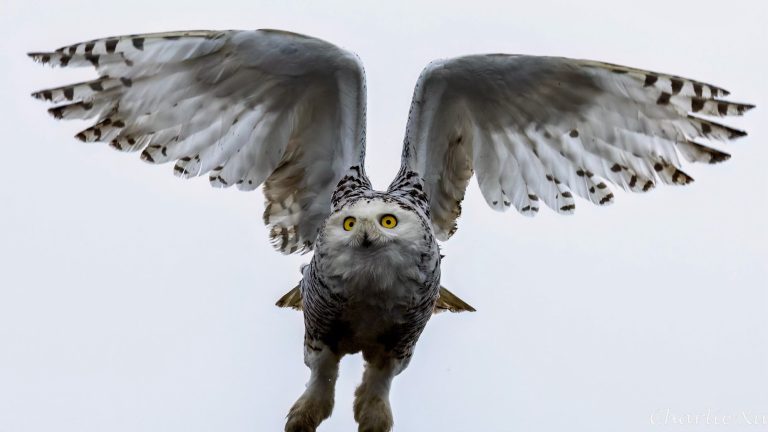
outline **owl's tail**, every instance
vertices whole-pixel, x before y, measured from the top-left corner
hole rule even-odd
[[[477,310],[441,285],[439,293],[439,297],[433,311],[434,315],[447,310],[448,311],[456,313],[461,312],[474,312]]]
[[[477,310],[441,285],[438,299],[435,305],[433,312],[435,314],[446,311],[455,312],[474,312]],[[282,296],[276,303],[276,306],[283,308],[291,308],[295,310],[302,310],[302,302],[299,287],[298,285]]]
[[[287,307],[296,310],[302,310],[302,305],[301,296],[299,288],[299,285],[298,285],[292,289],[284,295],[276,302],[276,306],[283,308]]]

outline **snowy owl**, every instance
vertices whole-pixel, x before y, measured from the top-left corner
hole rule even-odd
[[[360,431],[390,431],[393,423],[388,394],[393,378],[407,367],[420,334],[434,311],[473,311],[472,307],[440,286],[441,254],[436,240],[445,241],[455,232],[465,191],[474,172],[487,205],[500,212],[513,208],[524,215],[535,216],[543,204],[562,215],[575,212],[575,195],[600,206],[614,202],[610,184],[636,192],[646,192],[660,183],[683,185],[693,181],[681,168],[681,157],[691,162],[718,163],[730,155],[702,143],[701,139],[726,141],[744,136],[744,132],[705,118],[740,115],[754,106],[720,99],[729,93],[719,87],[676,76],[605,63],[564,58],[498,54],[469,56],[431,62],[418,78],[407,123],[400,169],[387,191],[374,191],[365,173],[366,90],[363,67],[356,56],[325,41],[285,31],[259,30],[255,31],[187,31],[111,37],[29,54],[35,61],[55,66],[94,66],[100,76],[95,80],[34,92],[33,97],[58,104],[48,110],[57,119],[96,119],[96,123],[75,136],[83,141],[102,141],[123,152],[139,152],[142,161],[157,164],[174,161],[173,174],[186,178],[207,174],[212,185],[251,191],[262,185],[266,201],[264,217],[272,243],[281,253],[314,252],[298,286],[279,299],[278,305],[302,310],[305,324],[304,361],[312,372],[307,387],[288,413],[285,431],[314,431],[332,412],[339,361],[343,355],[361,352],[367,364],[352,407]]]

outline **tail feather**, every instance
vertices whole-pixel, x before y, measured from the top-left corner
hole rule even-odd
[[[276,302],[276,306],[283,308],[287,307],[296,310],[302,310],[302,303],[301,294],[299,289],[299,285],[298,285],[292,289],[284,295]]]
[[[456,313],[461,312],[475,312],[476,309],[445,288],[440,286],[439,297],[432,313],[436,314],[447,310],[448,311]]]
[[[440,286],[439,297],[433,311],[434,314],[446,311],[457,313],[460,312],[475,312],[476,309],[445,288]],[[302,309],[302,301],[299,287],[298,285],[282,296],[276,303],[276,306],[283,308],[290,308],[301,311]]]

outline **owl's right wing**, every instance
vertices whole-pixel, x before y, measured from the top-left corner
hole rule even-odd
[[[416,173],[422,179],[424,192],[409,190],[416,197],[426,197],[434,230],[439,239],[446,240],[454,233],[468,181],[474,173],[487,203],[496,210],[505,211],[512,207],[526,215],[535,215],[542,202],[558,213],[571,214],[575,207],[575,194],[600,206],[614,201],[608,183],[636,192],[647,192],[660,181],[669,184],[687,184],[693,179],[681,170],[680,156],[692,162],[716,163],[727,159],[730,155],[700,143],[700,139],[725,141],[744,136],[744,132],[701,117],[739,115],[754,106],[722,100],[729,93],[721,88],[685,78],[599,62],[563,58],[514,55],[474,55],[433,62],[421,74],[414,93],[404,144],[401,172],[390,188],[397,188],[410,173]]]
[[[60,104],[48,110],[57,119],[96,119],[96,124],[76,135],[81,141],[102,141],[121,151],[139,151],[143,160],[152,163],[175,161],[174,174],[186,178],[208,173],[212,186],[253,190],[263,183],[267,204],[264,216],[274,246],[285,254],[311,249],[320,225],[329,214],[332,191],[341,176],[351,165],[362,165],[365,147],[365,89],[363,68],[356,56],[324,41],[283,31],[259,30],[255,31],[187,31],[113,37],[66,46],[52,52],[29,53],[35,61],[56,66],[94,66],[100,76],[94,80],[32,93],[36,98]]]

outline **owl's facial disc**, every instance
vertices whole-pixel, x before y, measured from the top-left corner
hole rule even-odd
[[[373,251],[393,243],[408,243],[417,241],[422,237],[418,233],[423,230],[420,222],[417,216],[393,203],[385,202],[381,200],[361,200],[329,217],[325,229],[327,239],[339,246],[351,247],[355,249]]]
[[[350,238],[348,242],[350,246],[364,248],[369,248],[381,246],[392,240],[391,234],[387,235],[383,230],[393,228],[384,228],[375,221],[367,217],[362,217],[359,223],[355,223],[350,232]],[[392,215],[387,216],[392,217]]]

